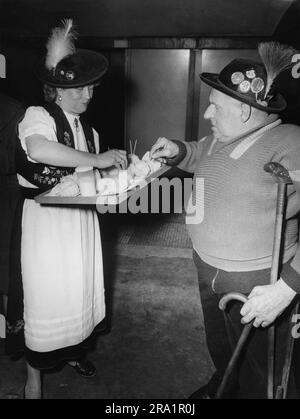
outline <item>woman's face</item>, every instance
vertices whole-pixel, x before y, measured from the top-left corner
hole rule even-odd
[[[64,110],[72,114],[78,115],[86,111],[89,103],[93,96],[94,85],[83,86],[83,87],[63,89],[58,89],[58,94],[61,98],[61,100],[56,99],[56,103]]]

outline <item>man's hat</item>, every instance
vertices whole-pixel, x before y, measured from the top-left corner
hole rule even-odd
[[[108,68],[108,60],[101,54],[93,51],[82,49],[75,50],[74,41],[76,38],[76,34],[73,29],[73,22],[70,18],[63,22],[63,27],[54,28],[47,43],[47,54],[45,60],[38,66],[37,73],[37,77],[44,83],[53,87],[70,88],[79,87],[95,83],[105,74]]]
[[[236,59],[230,62],[219,74],[213,73],[204,73],[200,74],[201,80],[215,89],[238,100],[263,111],[275,113],[285,110],[286,102],[282,95],[275,91],[273,83],[278,75],[292,65],[292,56],[298,52],[290,47],[273,42],[259,44],[258,49],[262,62],[258,62],[247,59]]]

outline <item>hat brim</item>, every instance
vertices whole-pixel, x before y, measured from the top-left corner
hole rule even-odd
[[[53,87],[68,88],[75,88],[84,86],[92,84],[100,80],[104,75],[107,71],[108,67],[108,62],[106,58],[101,54],[94,51],[86,50],[76,50],[81,54],[82,58],[85,62],[89,64],[87,70],[81,74],[74,80],[60,80],[56,77],[50,71],[45,68],[45,61],[43,60],[39,65],[36,70],[36,75],[39,80],[43,83]]]
[[[287,105],[285,100],[281,94],[277,93],[275,97],[270,100],[268,106],[263,106],[251,99],[241,93],[232,90],[223,84],[219,79],[219,75],[214,73],[208,73],[204,72],[199,75],[201,80],[208,85],[221,92],[231,97],[256,108],[263,111],[268,112],[275,113],[283,111]]]

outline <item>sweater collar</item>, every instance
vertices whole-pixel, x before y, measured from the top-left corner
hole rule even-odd
[[[212,148],[216,145],[216,151],[222,150],[226,147],[234,143],[238,143],[236,147],[229,156],[235,159],[239,158],[245,152],[266,132],[279,125],[282,121],[275,115],[269,115],[265,122],[261,124],[241,135],[233,138],[226,142],[222,143],[217,140],[213,140],[208,154],[212,154]]]
[[[281,124],[281,120],[279,119],[275,119],[274,121],[266,125],[265,125],[246,137],[242,139],[242,140],[234,149],[230,154],[230,157],[236,160],[242,156],[246,151],[260,139],[262,135],[279,125]]]

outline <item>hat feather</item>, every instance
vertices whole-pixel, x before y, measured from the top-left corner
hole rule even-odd
[[[292,64],[291,60],[293,55],[297,53],[295,49],[289,46],[281,44],[277,42],[267,42],[263,43],[259,43],[258,50],[262,61],[266,69],[267,75],[267,81],[264,98],[266,98],[269,93],[273,83],[277,76],[283,71],[289,68]]]
[[[65,57],[71,54],[74,54],[75,52],[74,40],[76,39],[76,33],[73,28],[73,19],[67,19],[62,21],[63,26],[54,28],[50,36],[46,45],[47,53],[45,63],[46,68],[49,70],[55,69],[58,63]]]

